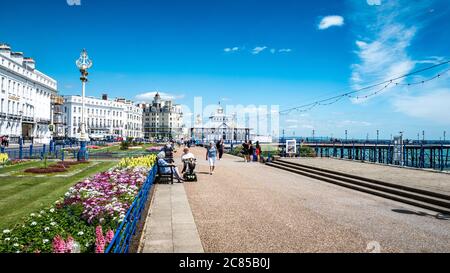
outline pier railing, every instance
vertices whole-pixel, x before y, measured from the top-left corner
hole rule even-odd
[[[439,143],[430,141],[425,143],[413,142],[404,143],[403,145],[396,144],[389,142],[370,143],[358,142],[336,142],[332,143],[328,142],[307,143],[307,142],[297,144],[297,154],[287,154],[285,144],[281,143],[269,145],[263,145],[263,150],[270,150],[270,155],[289,156],[300,156],[300,147],[304,146],[313,149],[317,157],[325,157],[359,161],[416,168],[425,169],[431,169],[443,171],[450,170],[450,144]]]

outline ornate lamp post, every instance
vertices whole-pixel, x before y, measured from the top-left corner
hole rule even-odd
[[[80,58],[75,62],[80,71],[81,75],[80,79],[82,83],[82,114],[80,126],[80,149],[78,153],[77,160],[80,161],[84,161],[88,159],[87,148],[87,142],[90,140],[86,131],[85,114],[85,85],[88,80],[87,78],[88,74],[87,70],[92,67],[93,63],[89,58],[86,50],[84,48],[81,53]]]

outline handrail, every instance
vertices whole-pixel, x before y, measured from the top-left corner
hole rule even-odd
[[[130,245],[131,240],[136,232],[137,225],[142,217],[142,213],[147,203],[150,192],[154,183],[155,177],[157,171],[155,164],[150,171],[146,181],[128,211],[123,221],[120,225],[115,234],[112,240],[104,253],[127,253]]]

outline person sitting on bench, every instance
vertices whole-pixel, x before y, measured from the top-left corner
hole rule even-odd
[[[157,163],[161,174],[171,174],[173,171],[174,176],[178,181],[178,183],[182,183],[184,180],[181,175],[178,169],[175,165],[171,164],[168,163],[165,159],[165,152],[161,152],[156,156],[158,157],[158,161]]]
[[[164,146],[163,150],[165,154],[165,160],[169,163],[174,163],[173,156],[173,149],[171,144],[169,143],[165,146]]]

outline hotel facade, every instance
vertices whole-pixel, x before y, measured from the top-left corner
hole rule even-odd
[[[58,110],[58,105],[53,104],[60,102],[57,89],[57,81],[37,70],[35,62],[32,58],[24,57],[23,52],[13,52],[10,46],[6,44],[0,43],[0,135],[7,135],[14,142],[19,139],[29,140],[35,143],[40,143],[47,144],[55,134],[61,133],[62,123],[62,119]]]
[[[160,94],[156,93],[152,103],[147,103],[139,104],[139,106],[143,111],[143,119],[144,137],[151,140],[172,139],[180,139],[185,137],[183,121],[183,114],[181,105],[174,104],[171,100],[162,100]]]
[[[101,99],[92,97],[85,97],[85,115],[87,132],[91,138],[103,138],[107,136],[127,138],[127,137],[138,138],[143,138],[142,121],[142,109],[134,104],[132,101],[120,98],[110,101],[105,93]],[[64,121],[66,125],[66,136],[79,139],[80,135],[79,129],[82,115],[82,96],[64,96]]]

